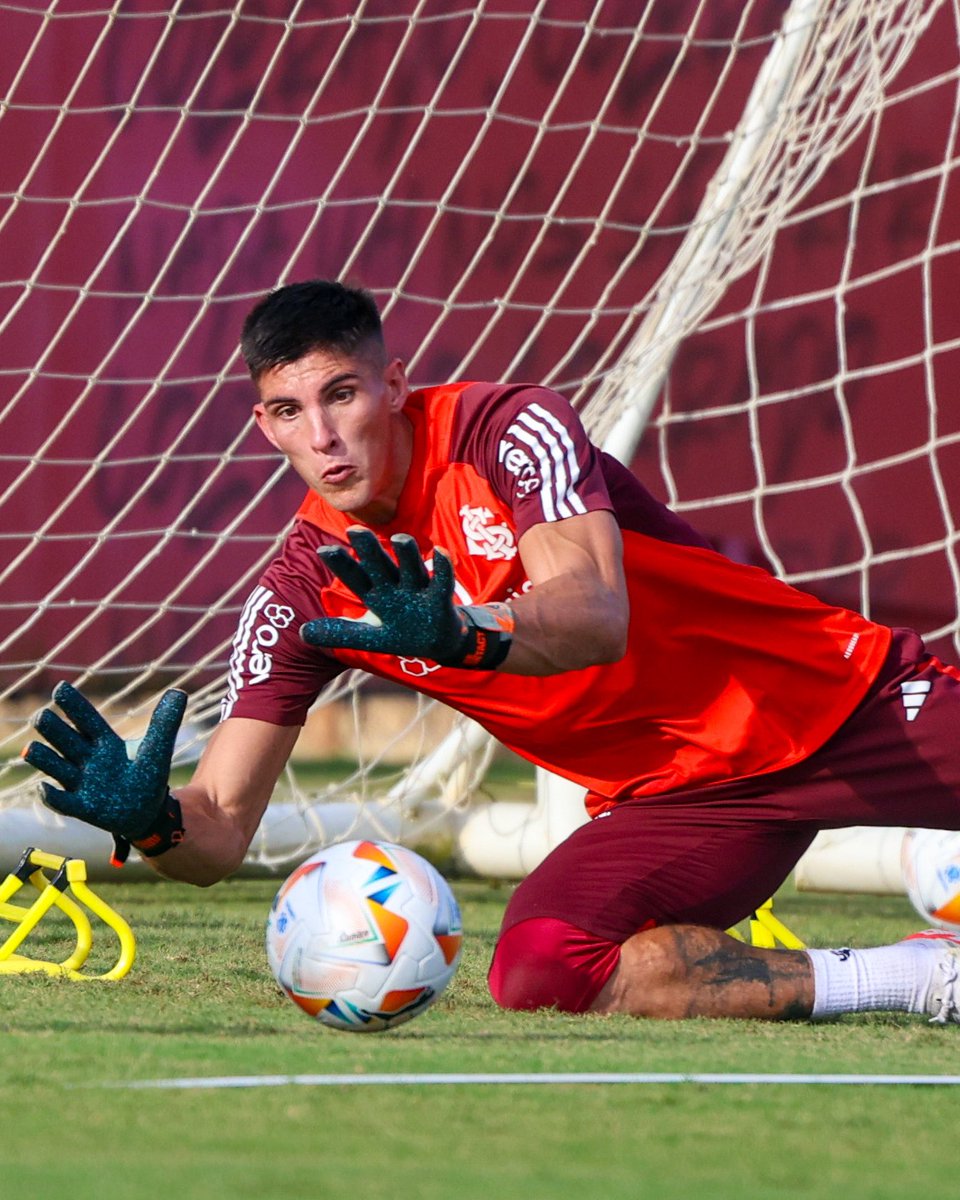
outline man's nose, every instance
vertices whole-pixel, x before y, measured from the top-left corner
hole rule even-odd
[[[338,437],[335,429],[321,409],[310,414],[310,441],[312,449],[327,453],[338,444]]]

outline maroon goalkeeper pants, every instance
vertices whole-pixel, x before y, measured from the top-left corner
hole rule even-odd
[[[960,672],[927,654],[918,635],[898,629],[883,668],[866,698],[833,737],[807,760],[782,771],[713,786],[624,802],[578,829],[520,884],[507,907],[489,978],[492,995],[504,1007],[529,1008],[552,1006],[574,1011],[587,1009],[617,964],[620,944],[636,932],[663,924],[692,923],[725,929],[737,923],[775,893],[820,829],[858,825],[960,828]]]

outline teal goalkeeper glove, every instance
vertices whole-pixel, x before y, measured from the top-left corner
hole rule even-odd
[[[131,843],[148,858],[164,852],[183,840],[183,825],[180,804],[168,791],[168,779],[176,736],[186,707],[186,693],[172,689],[164,693],[154,710],[145,735],[132,761],[128,756],[125,743],[90,702],[71,684],[61,681],[54,690],[52,698],[71,723],[66,722],[50,708],[43,709],[33,723],[37,731],[50,745],[32,741],[22,754],[29,764],[58,780],[62,789],[45,782],[41,784],[43,802],[56,812],[85,821],[112,834],[115,841],[114,861],[118,866],[126,859]]]
[[[513,625],[512,611],[504,604],[464,606],[454,605],[454,575],[451,561],[441,549],[433,552],[434,577],[430,578],[413,536],[399,533],[390,538],[396,561],[387,554],[372,531],[357,526],[346,531],[356,558],[343,547],[321,547],[317,553],[330,569],[358,598],[380,623],[325,617],[310,621],[301,626],[300,635],[306,643],[319,647],[348,649],[430,659],[442,665],[492,671],[504,660],[510,648]]]

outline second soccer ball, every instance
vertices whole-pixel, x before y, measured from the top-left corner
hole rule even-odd
[[[901,853],[904,885],[914,908],[925,920],[940,928],[960,932],[960,832],[925,829],[909,829],[905,832]]]

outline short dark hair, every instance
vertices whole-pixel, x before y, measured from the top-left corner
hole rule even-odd
[[[270,293],[251,310],[244,323],[241,341],[242,355],[254,381],[271,368],[297,361],[306,354],[318,349],[332,349],[351,355],[373,349],[379,359],[386,358],[380,314],[373,296],[366,290],[345,285],[337,281],[311,280],[283,286]]]

